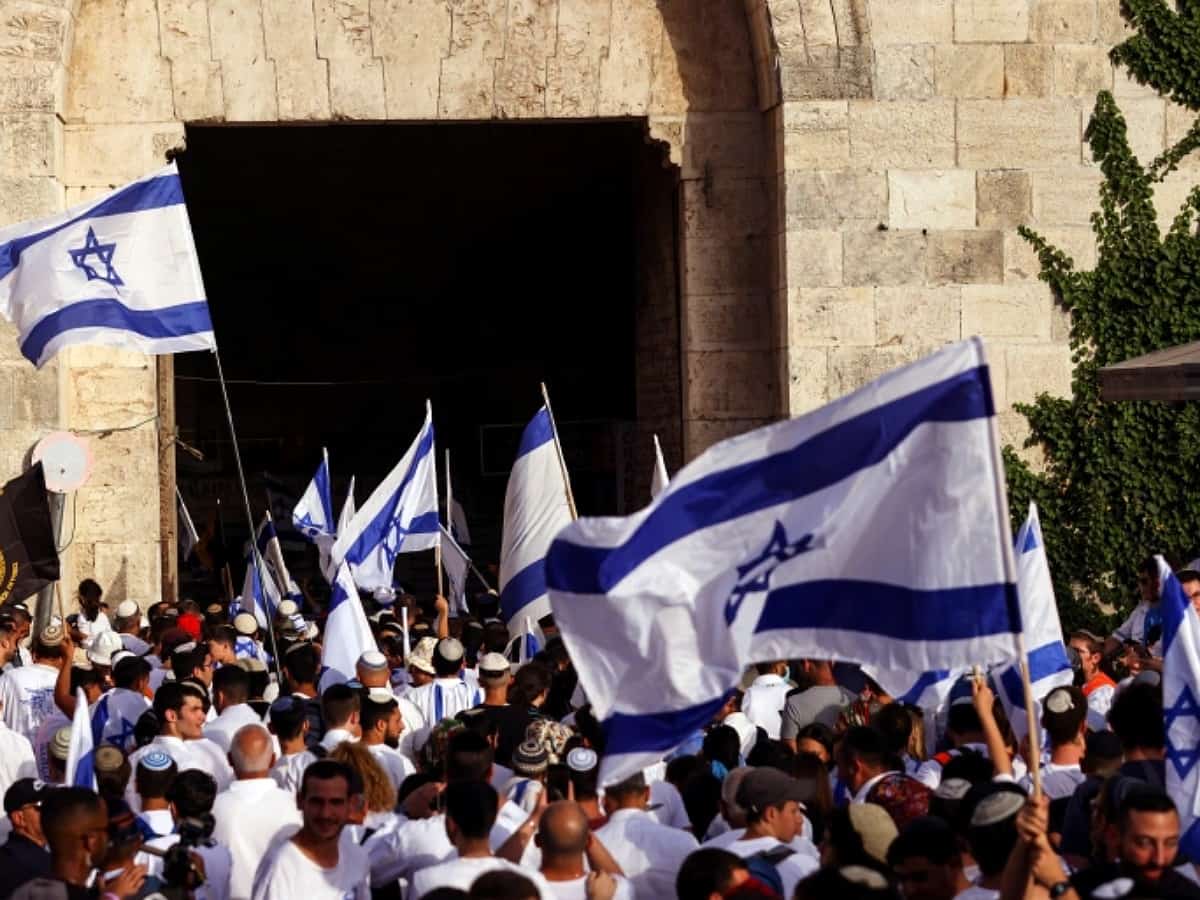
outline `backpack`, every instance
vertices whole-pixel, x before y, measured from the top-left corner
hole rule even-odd
[[[758,880],[768,886],[779,896],[785,896],[782,878],[778,870],[778,864],[795,853],[794,849],[782,844],[774,848],[751,855],[744,860],[751,875]]]

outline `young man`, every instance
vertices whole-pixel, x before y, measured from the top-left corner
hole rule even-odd
[[[461,711],[475,706],[481,698],[480,692],[466,684],[460,677],[464,666],[465,651],[461,643],[455,638],[443,638],[435,644],[432,661],[436,676],[431,682],[408,691],[407,697],[420,712],[426,724],[426,730],[434,727],[444,719],[454,717]]]
[[[376,687],[369,689],[363,700],[360,713],[361,741],[370,751],[387,775],[394,788],[398,791],[406,778],[416,772],[416,766],[398,751],[404,726],[397,700],[388,687]]]
[[[964,873],[961,850],[957,836],[947,823],[937,817],[923,817],[912,821],[902,830],[888,849],[887,862],[905,900],[951,900],[969,888],[969,882]]]
[[[1139,564],[1137,579],[1139,595],[1139,602],[1130,615],[1112,634],[1103,645],[1103,652],[1110,653],[1117,649],[1126,641],[1134,641],[1149,649],[1153,657],[1161,657],[1162,617],[1157,560],[1153,557],[1148,557]]]
[[[216,794],[216,785],[211,776],[198,770],[188,770],[176,778],[168,793],[169,810],[174,820],[178,822],[190,819],[199,821],[211,813]],[[195,900],[227,900],[230,896],[230,875],[232,867],[232,857],[228,848],[214,842],[207,845],[196,846],[192,852],[202,860],[205,877],[205,883],[195,891]],[[162,877],[163,857],[140,852],[134,861],[146,866],[148,876]],[[164,852],[181,840],[178,831],[147,840],[143,847]]]
[[[326,727],[326,732],[320,743],[327,753],[344,741],[357,742],[361,736],[361,700],[359,692],[345,684],[334,684],[327,688],[322,695],[321,699],[323,719]]]
[[[803,790],[799,782],[774,768],[765,767],[750,771],[743,778],[736,794],[736,804],[746,811],[747,828],[741,837],[725,846],[726,850],[744,859],[762,855],[777,869],[785,897],[792,897],[797,883],[820,867],[815,847],[810,852],[798,853],[790,846],[803,829]]]
[[[137,817],[142,834],[146,839],[171,834],[175,828],[175,821],[170,811],[167,795],[178,774],[178,767],[172,758],[162,751],[154,751],[142,756],[134,770],[134,784],[140,800],[141,812]]]
[[[839,745],[837,755],[839,777],[852,792],[852,803],[875,803],[886,809],[898,828],[902,828],[914,819],[927,815],[932,792],[927,786],[893,767],[892,762],[899,763],[889,751],[887,739],[873,727],[855,726],[847,731]]]
[[[316,755],[307,749],[306,742],[309,726],[304,699],[297,696],[284,696],[271,705],[269,712],[269,729],[276,737],[280,746],[280,755],[270,775],[280,787],[293,795],[299,790],[304,770],[318,759]]]
[[[1041,769],[1043,791],[1050,800],[1070,797],[1085,779],[1081,764],[1086,752],[1086,743],[1088,706],[1085,696],[1078,687],[1057,687],[1043,699],[1041,723],[1049,739],[1050,759]],[[1027,792],[1032,793],[1032,777],[1028,775],[1020,782]]]
[[[140,637],[141,627],[141,611],[136,602],[131,600],[124,600],[117,607],[113,624],[113,630],[120,635],[124,649],[138,656],[145,656],[153,647]]]
[[[815,722],[833,728],[841,711],[855,700],[855,694],[836,683],[831,661],[804,659],[799,661],[799,667],[793,675],[800,686],[787,693],[781,719],[781,737],[792,749],[796,749],[798,732]]]
[[[483,701],[477,705],[460,713],[459,718],[483,733],[490,733],[494,730],[497,735],[496,750],[496,762],[504,766],[510,766],[512,754],[525,738],[525,732],[530,720],[529,709],[508,703],[508,692],[512,679],[508,660],[499,653],[488,653],[480,658],[478,666],[478,680],[483,693]]]
[[[310,750],[321,742],[325,732],[320,696],[317,686],[318,675],[320,670],[320,655],[312,643],[302,642],[293,645],[284,652],[282,662],[287,692],[303,701],[305,705],[305,712],[309,725],[305,738],[306,745]]]
[[[142,657],[117,653],[112,670],[113,688],[101,696],[92,712],[93,733],[99,732],[102,743],[110,743],[128,753],[136,749],[134,730],[138,719],[152,706],[146,696],[149,692],[150,666]]]
[[[214,705],[219,715],[204,728],[204,736],[218,745],[225,753],[229,752],[233,735],[244,726],[252,724],[261,725],[261,719],[248,702],[250,698],[250,674],[237,665],[225,665],[213,673],[212,687]]]
[[[57,713],[54,696],[60,668],[71,665],[63,651],[63,628],[57,625],[49,625],[33,641],[31,647],[33,661],[31,665],[11,669],[0,675],[0,714],[8,727],[33,743],[44,721]]]
[[[393,688],[390,666],[387,656],[377,650],[369,650],[362,654],[356,664],[356,674],[359,682],[368,690],[379,688],[387,689],[396,699],[401,720],[402,730],[397,750],[415,767],[417,748],[414,744],[415,735],[424,730],[425,722],[419,710],[404,696]]]
[[[1082,630],[1071,634],[1068,645],[1077,652],[1080,658],[1083,680],[1082,691],[1088,703],[1087,725],[1092,731],[1103,731],[1107,726],[1106,717],[1114,699],[1116,688],[1115,682],[1099,668],[1103,656],[1104,644],[1099,637],[1088,631]]]
[[[263,860],[253,880],[252,900],[370,900],[370,891],[366,853],[355,844],[339,840],[350,813],[350,790],[353,774],[344,764],[329,760],[319,760],[305,771],[297,802],[302,818],[301,829],[290,838],[279,843]]]

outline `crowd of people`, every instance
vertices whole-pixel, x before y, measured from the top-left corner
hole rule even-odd
[[[452,617],[445,599],[402,596],[384,607],[364,597],[376,642],[348,681],[322,666],[323,623],[318,600],[282,602],[269,628],[225,603],[105,604],[101,586],[88,579],[78,587],[79,612],[38,629],[24,604],[0,606],[0,899],[194,897],[200,900],[666,900],[785,900],[1200,897],[1195,861],[1179,858],[1180,805],[1194,801],[1166,793],[1157,573],[1152,561],[1142,571],[1142,597],[1132,617],[1111,636],[1079,631],[1068,636],[1075,679],[1040,698],[1041,751],[1036,761],[981,674],[964,677],[940,709],[921,709],[895,700],[856,666],[816,659],[765,662],[754,668],[713,720],[660,762],[615,784],[600,783],[606,741],[550,617],[539,623],[544,643],[534,658],[517,664],[493,594],[473,599],[470,616]],[[85,701],[93,748],[81,758],[71,728]],[[1200,603],[1200,573],[1184,570],[1179,581]]]

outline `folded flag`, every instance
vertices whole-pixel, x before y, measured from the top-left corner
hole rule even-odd
[[[68,754],[65,766],[65,785],[96,790],[94,767],[94,741],[87,700],[82,688],[77,688],[75,709],[71,726]]]
[[[347,562],[339,565],[333,581],[322,651],[322,663],[332,674],[322,677],[322,684],[343,683],[355,677],[357,661],[364,652],[376,649],[375,641]]]
[[[155,355],[215,348],[212,326],[177,167],[173,164],[96,200],[51,217],[0,229],[0,315],[16,325],[21,353],[39,368],[63,347],[74,344],[108,344]]]
[[[1163,619],[1163,697],[1166,740],[1166,789],[1177,805],[1180,818],[1180,851],[1192,863],[1200,862],[1200,770],[1196,767],[1200,759],[1200,703],[1197,696],[1200,691],[1200,617],[1162,557],[1158,555],[1159,581]]]
[[[681,470],[649,507],[627,518],[582,519],[560,531],[546,558],[545,571],[553,611],[585,690],[607,733],[605,783],[654,763],[714,716],[751,662],[802,657],[840,659],[915,673],[1013,660],[1020,619],[988,368],[978,339],[947,347],[815,412],[723,441]]]
[[[22,474],[6,483],[0,491],[0,604],[20,602],[60,578],[60,565],[49,508],[42,463],[38,462]]]

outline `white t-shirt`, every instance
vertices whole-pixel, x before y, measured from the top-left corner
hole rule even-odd
[[[298,793],[304,771],[310,764],[316,761],[317,757],[309,749],[281,756],[270,774],[280,788],[294,795]]]
[[[234,781],[230,788],[216,796],[212,811],[215,824],[213,839],[230,849],[232,857],[230,896],[235,900],[251,897],[256,870],[272,845],[301,824],[301,815],[297,807],[295,794],[282,790],[271,777]]]
[[[204,728],[204,736],[218,745],[224,752],[229,753],[233,737],[239,729],[247,725],[254,724],[263,725],[262,719],[250,705],[243,703],[228,706]]]
[[[421,869],[412,876],[406,900],[418,900],[433,889],[443,887],[468,891],[476,878],[485,873],[498,870],[514,872],[532,880],[541,892],[545,884],[539,875],[505,860],[489,856],[490,857],[453,858],[441,863]]]
[[[33,742],[43,721],[58,712],[54,699],[54,690],[59,672],[54,667],[39,663],[7,670],[0,678],[0,715],[7,726]]]
[[[406,778],[416,772],[416,768],[411,761],[397,750],[385,744],[370,745],[368,749],[383,769],[393,787],[398,790]]]
[[[211,846],[196,846],[193,851],[203,860],[206,882],[195,890],[195,900],[229,900],[230,892],[231,855],[229,849],[218,844]],[[147,876],[162,877],[163,861],[161,857],[140,852],[135,858],[135,863],[147,866]],[[168,834],[146,842],[145,846],[165,851],[179,842],[179,834]]]
[[[687,856],[699,847],[695,838],[683,831],[665,826],[656,821],[651,814],[640,810],[630,809],[613,812],[607,823],[595,832],[596,837],[617,861],[625,875],[629,878],[637,900],[660,900],[674,895],[676,875]]]
[[[343,841],[339,842],[339,860],[334,868],[323,868],[309,858],[289,839],[280,843],[265,856],[254,878],[252,900],[364,900],[371,900],[366,855],[359,846]]]
[[[779,740],[781,730],[781,715],[791,684],[777,674],[758,675],[746,690],[742,702],[741,711],[753,725],[763,728],[770,739]]]
[[[587,892],[586,887],[587,875],[580,878],[564,881],[552,881],[544,878],[538,886],[542,893],[542,900],[587,900]],[[619,876],[613,876],[617,886],[612,900],[634,900],[634,892],[630,883],[626,878]]]
[[[203,738],[185,741],[177,737],[158,735],[148,744],[140,748],[130,755],[129,760],[132,771],[136,772],[137,765],[144,756],[155,750],[163,751],[174,760],[180,772],[189,769],[196,769],[206,772],[215,779],[218,792],[228,788],[234,779],[234,774],[226,756],[213,741]],[[135,779],[131,776],[124,797],[134,813],[141,812],[140,796],[135,791]]]
[[[1077,788],[1086,778],[1079,764],[1065,765],[1046,763],[1041,768],[1042,788],[1045,795],[1051,800],[1072,796]],[[1028,792],[1032,793],[1032,777],[1028,774],[1018,782]]]
[[[76,627],[84,637],[81,646],[85,649],[89,649],[95,637],[103,632],[112,630],[110,621],[104,612],[98,611],[95,621],[89,621],[82,612],[77,616]]]
[[[39,774],[32,745],[27,738],[9,728],[0,721],[0,798],[15,781],[25,777],[37,778]]]
[[[452,718],[462,711],[478,705],[482,698],[479,690],[471,687],[456,677],[444,677],[408,691],[407,699],[418,711],[424,723],[424,731],[427,731],[446,718]],[[415,735],[414,739],[418,745],[424,742],[425,735]]]
[[[788,899],[794,895],[796,884],[820,867],[819,859],[805,853],[794,853],[775,864],[783,886],[783,896]],[[744,859],[760,853],[773,850],[782,843],[771,836],[753,839],[739,839],[728,844],[724,849]]]
[[[954,896],[954,900],[999,900],[1000,896],[999,890],[995,890],[974,885]]]

